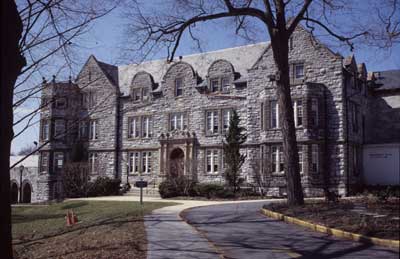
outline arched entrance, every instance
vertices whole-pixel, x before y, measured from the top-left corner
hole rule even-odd
[[[169,165],[170,163],[169,170],[169,176],[174,177],[183,176],[184,174],[184,153],[181,148],[176,148],[171,152],[170,157]]]
[[[31,203],[31,195],[32,189],[30,184],[29,183],[25,183],[23,186],[22,203]]]
[[[18,203],[18,192],[19,192],[18,188],[18,184],[16,182],[12,182],[11,185],[11,204],[15,204]]]

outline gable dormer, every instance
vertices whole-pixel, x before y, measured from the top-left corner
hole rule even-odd
[[[130,89],[130,94],[133,101],[134,102],[138,102],[147,101],[151,100],[151,94],[154,89],[155,85],[152,75],[144,71],[140,71],[134,76],[131,82]]]

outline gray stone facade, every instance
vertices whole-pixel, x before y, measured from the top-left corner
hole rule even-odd
[[[269,195],[281,196],[286,193],[285,175],[282,168],[281,150],[282,136],[279,126],[279,107],[275,107],[276,95],[275,84],[270,78],[276,71],[269,45],[262,43],[235,48],[181,57],[173,62],[158,60],[137,65],[113,66],[98,61],[92,55],[87,61],[75,82],[49,82],[42,94],[45,101],[51,100],[51,104],[42,110],[41,143],[49,142],[41,151],[41,158],[39,162],[39,180],[49,183],[47,187],[49,200],[54,198],[61,176],[57,171],[69,160],[74,144],[81,141],[88,150],[88,160],[94,177],[99,176],[116,177],[131,184],[141,177],[156,184],[169,175],[180,173],[202,182],[223,182],[223,163],[222,145],[231,110],[236,110],[240,117],[242,126],[247,130],[248,138],[241,151],[247,155],[241,174],[250,185],[261,172],[266,191]],[[299,28],[293,35],[290,53],[292,96],[295,108],[296,132],[301,155],[303,187],[307,196],[321,195],[324,182],[324,175],[328,175],[330,187],[341,195],[349,194],[352,186],[361,183],[361,167],[359,151],[365,141],[364,119],[368,114],[368,104],[372,97],[367,85],[367,72],[364,65],[357,66],[354,57],[346,58],[334,53],[317,41],[305,29]],[[63,128],[58,120],[64,120],[64,135],[60,138],[55,135],[57,126]],[[58,98],[66,98],[67,106],[55,106]],[[48,132],[43,135],[46,121],[50,121]]]

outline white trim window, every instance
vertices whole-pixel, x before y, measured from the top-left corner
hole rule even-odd
[[[316,98],[312,98],[311,101],[311,111],[310,116],[311,118],[310,123],[312,127],[318,126],[318,99]]]
[[[272,172],[279,173],[283,173],[284,171],[284,163],[283,154],[283,150],[282,146],[272,146],[271,158]]]
[[[90,120],[89,123],[89,136],[90,140],[94,140],[98,139],[98,121],[96,120]]]
[[[91,173],[96,173],[98,169],[98,154],[96,153],[89,153],[89,169]]]
[[[41,152],[41,155],[40,160],[41,158],[40,167],[40,172],[47,171],[48,171],[49,163],[49,153],[47,152]]]
[[[140,122],[139,117],[129,117],[128,120],[128,138],[139,138],[140,136]]]
[[[270,124],[271,128],[275,128],[275,129],[280,127],[279,122],[279,105],[277,101],[270,101]]]
[[[311,171],[314,172],[318,172],[319,170],[319,148],[317,144],[312,144],[311,147]]]
[[[144,87],[143,90],[142,94],[143,98],[142,96],[143,101],[146,101],[150,99],[150,89],[148,87]]]
[[[61,152],[55,152],[54,155],[54,172],[58,172],[58,171],[62,170],[64,162],[64,154]]]
[[[218,174],[219,172],[219,150],[217,149],[207,149],[206,152],[206,172],[210,174]]]
[[[141,101],[142,97],[141,94],[142,96],[142,89],[140,88],[135,88],[133,89],[132,90],[132,94],[133,102],[137,102]]]
[[[230,85],[230,81],[228,77],[223,77],[221,81],[222,82],[221,85],[221,90],[224,94],[225,93],[229,92]]]
[[[140,161],[139,159],[140,153],[138,152],[130,152],[128,156],[129,156],[128,165],[128,167],[129,173],[138,174],[139,172],[139,165]]]
[[[293,104],[294,112],[295,127],[301,127],[303,124],[303,104],[302,100],[294,100]]]
[[[175,81],[175,94],[176,98],[178,96],[182,96],[183,94],[183,79],[181,78],[176,78]]]
[[[219,84],[219,80],[220,82],[219,78],[213,78],[215,79],[211,79],[210,82],[211,88],[210,86],[210,91],[213,92],[218,92],[220,89]]]
[[[233,115],[233,110],[229,109],[226,109],[222,111],[223,115],[222,114],[223,118],[222,122],[223,126],[223,129],[225,132],[229,130],[230,122],[231,119]]]
[[[49,140],[50,136],[50,120],[46,119],[44,119],[40,122],[42,122],[41,127],[41,139],[45,141]]]
[[[142,154],[142,171],[140,171],[144,174],[148,174],[151,173],[152,168],[151,165],[151,159],[152,153],[149,151],[143,151]]]
[[[187,128],[187,118],[186,113],[174,113],[170,114],[170,131],[177,130],[186,130]]]
[[[83,120],[84,121],[79,121],[79,125],[78,138],[81,139],[86,139],[88,136],[88,125],[87,121]]]
[[[212,110],[214,111],[207,111],[206,114],[206,130],[207,134],[213,134],[218,133],[219,127],[219,112],[216,110]]]
[[[152,136],[152,118],[149,116],[144,116],[146,117],[142,117],[142,137],[145,138],[151,138]]]
[[[304,63],[298,63],[293,65],[294,67],[294,79],[303,79],[304,77]]]

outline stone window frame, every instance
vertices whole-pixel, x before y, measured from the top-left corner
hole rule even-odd
[[[179,76],[175,78],[174,83],[174,95],[175,97],[179,97],[183,96],[184,91],[184,77]]]
[[[50,152],[44,151],[46,152],[41,152],[40,155],[40,159],[39,172],[47,172],[49,168],[49,164]],[[46,157],[46,159],[43,158]],[[45,160],[45,164],[44,162]]]
[[[53,154],[53,172],[56,173],[60,172],[62,169],[64,165],[65,161],[65,156],[64,152],[60,151],[55,151]],[[60,165],[59,167],[60,164],[59,164],[61,160],[61,167]]]
[[[153,137],[153,116],[149,115],[142,115],[144,116],[140,116],[140,137],[142,138],[149,139]],[[144,124],[142,123],[146,122],[146,124]]]
[[[318,99],[319,98],[311,97],[310,100],[310,110],[309,115],[310,121],[309,125],[312,129],[313,127],[315,128],[319,126],[319,117],[320,113],[319,108],[320,103]]]
[[[87,140],[89,136],[88,131],[89,133],[89,123],[87,119],[83,119],[85,120],[80,120],[78,123],[78,139],[85,140]]]
[[[303,83],[306,77],[306,62],[303,60],[297,60],[289,62],[289,70],[290,84],[293,85],[298,85]],[[303,70],[302,77],[297,77],[297,72],[296,68],[299,66],[303,66]]]
[[[227,74],[225,75],[216,75],[208,78],[208,91],[211,93],[228,93],[230,92],[231,82],[231,76]],[[217,88],[214,92],[213,86],[213,82],[218,82],[217,84]],[[228,87],[223,87],[226,86]]]
[[[89,119],[89,138],[87,138],[91,141],[97,141],[99,138],[99,120],[97,119]]]
[[[88,157],[89,170],[90,174],[97,174],[99,169],[99,165],[98,152],[89,152]]]
[[[221,161],[222,150],[219,148],[207,148],[204,150],[205,166],[205,171],[204,169],[205,174],[210,175],[218,175],[222,174],[222,168],[221,164],[222,160]],[[209,171],[209,167],[210,165],[210,169]],[[209,154],[210,151],[210,156]]]
[[[45,141],[47,141],[51,139],[51,120],[46,118],[47,119],[41,119],[40,128],[40,140]]]
[[[285,174],[285,164],[283,150],[283,145],[281,144],[273,144],[271,145],[270,146],[270,166],[272,175],[276,175],[280,176]],[[305,161],[306,145],[298,143],[300,144],[297,145],[298,149],[299,161],[299,165],[300,175],[304,175],[305,171],[305,163],[308,161]]]
[[[132,88],[131,91],[132,100],[134,103],[141,102],[143,98],[143,89],[140,87],[134,87],[136,88]],[[138,99],[135,98],[138,97]]]
[[[302,98],[293,98],[292,100],[293,104],[292,102],[294,113],[294,118],[295,128],[303,128],[305,118],[304,113],[304,107],[305,103],[304,103]],[[301,124],[299,124],[299,102],[301,102],[301,120]],[[279,111],[278,112],[279,114]]]
[[[320,171],[320,146],[317,144],[312,144],[310,145],[311,151],[310,149],[311,154],[310,161],[310,167],[309,172],[314,173],[319,173]]]
[[[229,128],[225,129],[224,128],[224,112],[228,111],[231,112],[230,119],[232,115],[234,110],[236,110],[235,107],[222,107],[224,108],[220,108],[206,109],[204,112],[204,122],[205,120],[204,127],[205,135],[208,136],[217,136],[215,135],[225,134]],[[210,112],[216,112],[218,117],[217,120],[218,128],[215,132],[208,129],[209,124],[208,121],[208,113]],[[214,128],[214,120],[212,120],[213,125],[212,125]]]
[[[188,111],[179,111],[177,112],[170,112],[168,115],[168,130],[169,132],[178,130],[180,131],[187,130],[189,125]],[[181,124],[179,128],[178,125],[178,118],[174,120],[174,129],[172,129],[172,124],[171,122],[173,117],[177,117],[175,116],[179,115],[179,117],[183,117],[181,119]],[[176,128],[175,126],[176,123]]]
[[[68,108],[68,98],[63,96],[56,96],[54,102],[54,108],[58,109],[63,110]]]
[[[54,118],[52,122],[53,122],[54,125],[52,131],[53,132],[51,137],[55,140],[62,141],[65,139],[67,131],[67,122],[65,119],[61,118]],[[61,128],[61,132],[58,132],[60,128]],[[61,125],[56,125],[58,124],[63,124]]]
[[[127,139],[137,139],[141,138],[141,116],[129,116],[127,119]],[[135,122],[133,127],[133,122]]]
[[[151,175],[153,172],[153,150],[133,150],[127,152],[127,156],[128,162],[127,168],[128,174],[133,175]],[[131,170],[134,168],[132,167],[137,168],[137,172],[136,170]]]

